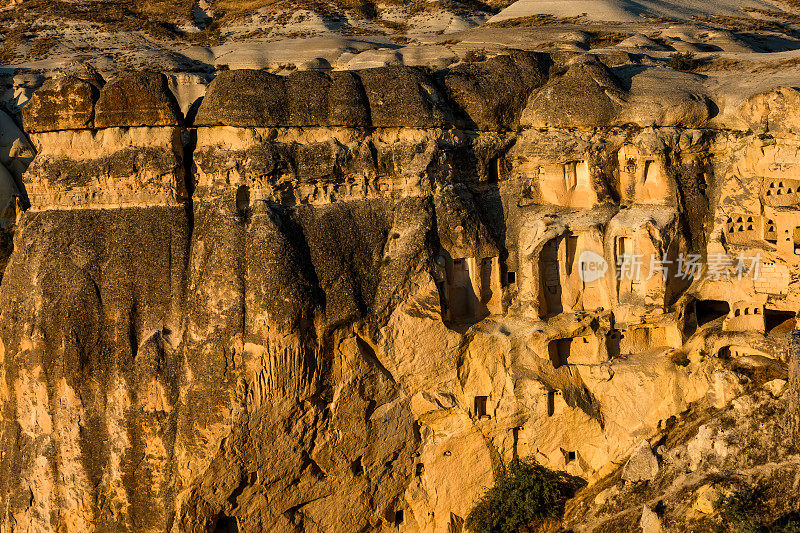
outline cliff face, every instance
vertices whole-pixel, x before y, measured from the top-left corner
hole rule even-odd
[[[666,421],[699,406],[723,410],[734,397],[786,378],[786,334],[794,325],[800,225],[797,134],[791,110],[798,93],[786,88],[753,97],[741,110],[721,109],[691,76],[662,69],[613,71],[592,57],[557,64],[548,55],[519,52],[438,72],[403,67],[279,76],[259,71],[222,71],[186,119],[161,74],[129,73],[108,81],[70,77],[47,82],[23,109],[24,127],[35,149],[7,159],[28,169],[5,180],[27,194],[15,203],[14,246],[0,287],[0,531],[350,531],[363,530],[456,531],[500,465],[520,455],[603,484],[631,453],[662,439]],[[689,253],[698,261],[717,273],[686,272]],[[616,275],[638,258],[643,262],[639,276]],[[736,266],[757,255],[757,275]],[[788,450],[777,459],[797,469]],[[704,463],[689,465],[702,479]],[[708,521],[700,511],[684,520]],[[570,527],[583,528],[579,513]]]

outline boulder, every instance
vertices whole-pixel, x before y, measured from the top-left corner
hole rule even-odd
[[[642,513],[640,521],[640,526],[643,533],[661,533],[663,530],[660,518],[658,516],[648,505],[644,504],[642,509]]]
[[[452,68],[442,74],[441,79],[449,98],[458,105],[468,118],[467,127],[482,130],[514,129],[518,124],[521,112],[532,90],[541,86],[546,82],[549,59],[545,55],[519,51],[515,51],[508,55],[497,56],[482,62],[463,63]]]
[[[133,72],[124,74],[106,84],[100,92],[95,112],[95,128],[150,126],[180,126],[182,119],[179,107],[168,87],[168,80],[163,74],[152,72]]]
[[[716,112],[716,107],[707,94],[699,78],[695,75],[664,68],[621,69],[618,75],[601,62],[590,57],[579,59],[570,64],[562,75],[556,77],[532,95],[522,115],[521,124],[534,127],[554,127],[588,129],[602,127],[635,125],[641,127],[675,127],[698,128],[705,127]]]
[[[317,126],[336,127],[370,127],[369,107],[360,79],[350,72],[333,72],[329,74],[321,71],[303,71],[291,74],[286,80],[286,91],[288,103],[288,120],[287,125],[301,127]]]
[[[362,81],[369,103],[372,123],[373,127],[398,127],[421,128],[444,127],[452,118],[452,114],[448,109],[445,100],[432,81],[420,69],[397,66],[356,71]]]
[[[658,461],[647,441],[642,441],[632,454],[622,470],[622,479],[632,482],[647,481],[653,480],[658,473],[659,468]]]
[[[741,116],[752,130],[758,133],[800,133],[800,119],[796,111],[800,103],[800,91],[792,87],[779,87],[769,91],[753,96],[746,101],[741,109]]]
[[[48,79],[33,95],[22,111],[24,130],[29,133],[92,128],[93,124],[94,106],[98,96],[98,89],[88,82],[72,76]]]
[[[674,127],[697,128],[707,127],[708,120],[715,114],[715,107],[697,75],[665,68],[648,68],[632,76],[626,102],[616,121],[617,125],[634,124],[641,127]]]
[[[704,484],[695,491],[695,498],[691,508],[700,513],[710,515],[716,511],[715,506],[715,502],[720,498],[720,491],[712,484]]]
[[[521,118],[521,125],[536,127],[560,127],[593,128],[611,125],[624,104],[625,92],[619,79],[602,62],[589,58],[571,64],[563,74],[554,78],[531,96]]]
[[[775,398],[779,398],[783,394],[786,389],[788,382],[783,379],[775,379],[764,383],[763,387]]]
[[[203,101],[200,106],[194,126],[211,126],[222,125],[242,127],[276,127],[286,125],[288,117],[285,78],[259,70],[232,70],[220,72],[209,86]]]
[[[739,378],[732,372],[728,370],[723,370],[713,374],[708,394],[709,401],[717,409],[722,409],[732,400],[743,392],[744,388],[740,383]]]

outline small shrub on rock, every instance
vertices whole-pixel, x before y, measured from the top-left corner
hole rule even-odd
[[[515,460],[506,467],[495,486],[487,491],[469,514],[466,521],[467,528],[476,533],[515,533],[523,528],[534,531],[546,525],[558,523],[563,516],[565,503],[580,488],[585,485],[585,481],[580,478],[561,472],[552,471],[540,465],[534,460]]]
[[[745,486],[726,495],[722,495],[715,503],[715,507],[718,511],[723,522],[732,533],[756,533],[768,531],[761,520],[764,514],[763,492],[759,487]]]
[[[676,70],[687,71],[691,71],[696,70],[705,64],[707,60],[698,58],[691,52],[682,53],[678,52],[670,55],[667,65],[669,67]]]

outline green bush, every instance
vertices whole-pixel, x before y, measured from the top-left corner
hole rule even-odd
[[[714,504],[728,530],[737,533],[758,533],[768,531],[761,520],[764,513],[763,492],[760,488],[746,486],[736,490],[729,494],[721,496]]]
[[[690,71],[695,70],[704,65],[708,60],[697,58],[694,53],[690,52],[683,53],[678,52],[670,55],[666,65],[673,69],[684,71]]]
[[[466,522],[467,528],[476,533],[515,533],[524,527],[532,529],[563,518],[565,501],[586,483],[581,479],[562,472],[551,471],[532,460],[524,461],[514,460],[505,470],[498,479],[496,486],[487,491],[468,515]]]
[[[725,530],[735,533],[800,533],[800,515],[797,511],[787,514],[770,525],[765,524],[765,519],[768,514],[764,500],[764,491],[762,487],[744,486],[727,495],[721,496],[715,505],[720,515]]]

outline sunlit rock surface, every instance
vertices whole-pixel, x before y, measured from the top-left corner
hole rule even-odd
[[[0,531],[460,531],[469,511],[505,462],[527,456],[590,481],[568,509],[565,525],[577,531],[709,526],[714,474],[731,468],[761,480],[796,479],[800,469],[791,448],[771,444],[782,437],[789,355],[786,335],[795,327],[800,259],[800,138],[796,137],[796,90],[781,87],[727,110],[687,75],[663,68],[641,69],[625,80],[595,57],[565,59],[540,53],[518,52],[443,71],[404,67],[278,75],[260,71],[223,70],[202,97],[161,74],[123,74],[107,79],[49,79],[22,108],[24,134],[3,121],[0,182],[14,244],[0,288]],[[734,425],[752,424],[748,443],[731,441]]]

